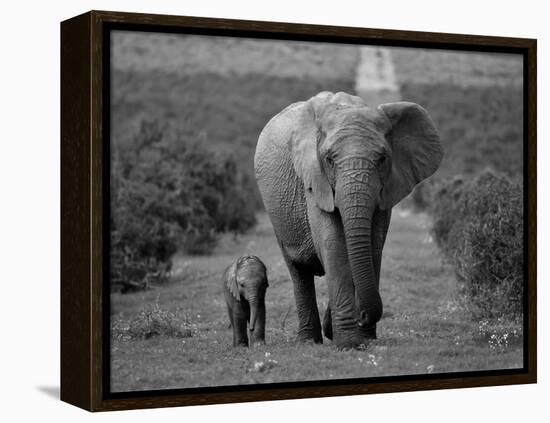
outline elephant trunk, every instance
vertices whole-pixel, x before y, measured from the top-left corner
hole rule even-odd
[[[383,308],[378,289],[372,255],[371,232],[372,217],[376,206],[377,197],[381,187],[380,181],[376,171],[368,172],[363,169],[358,169],[357,164],[348,171],[342,174],[340,191],[342,195],[342,201],[339,206],[343,224],[349,261],[355,290],[357,313],[356,317],[358,325],[362,328],[372,327],[381,317]]]
[[[254,295],[249,296],[250,316],[249,327],[249,329],[252,333],[255,329],[256,323],[258,315],[259,304],[258,297],[255,293]]]

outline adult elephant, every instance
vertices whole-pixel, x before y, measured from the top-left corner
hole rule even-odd
[[[382,316],[383,307],[379,291],[379,282],[382,251],[390,221],[392,207],[412,191],[414,186],[437,171],[443,155],[437,130],[427,112],[417,104],[405,102],[384,104],[375,109],[370,108],[358,97],[342,93],[322,92],[306,101],[292,104],[270,120],[260,135],[255,154],[255,168],[257,181],[280,247],[292,278],[299,323],[298,340],[322,343],[321,325],[316,300],[314,276],[327,276],[329,303],[323,326],[325,335],[342,348],[359,346],[376,337],[376,324]]]

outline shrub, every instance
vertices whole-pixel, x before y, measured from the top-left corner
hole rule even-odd
[[[438,185],[433,185],[429,188],[425,188],[426,192],[431,189],[430,199],[432,200],[427,209],[434,217],[432,232],[439,247],[446,252],[448,237],[453,225],[460,225],[463,217],[457,213],[456,207],[462,195],[464,189],[465,181],[463,175],[459,175],[444,181],[439,181]]]
[[[425,180],[418,184],[413,190],[410,196],[405,199],[405,201],[408,201],[416,211],[427,211],[431,207],[435,200],[435,194],[439,188],[442,182],[440,179],[432,177]],[[407,203],[404,203],[405,207],[407,207]]]
[[[461,290],[467,299],[474,315],[489,318],[503,316],[514,318],[521,314],[523,290],[523,195],[522,188],[505,177],[490,171],[486,171],[469,181],[459,177],[442,184],[435,195],[436,201],[431,211],[434,217],[433,236],[446,257],[453,265],[461,283]]]
[[[126,340],[135,339],[141,340],[161,336],[175,338],[186,338],[194,336],[196,329],[195,325],[191,324],[188,318],[177,313],[173,313],[163,309],[157,303],[142,308],[136,316],[127,321],[120,318],[116,319],[112,319],[111,336],[116,339]]]
[[[111,279],[116,286],[144,288],[152,281],[166,281],[172,255],[180,248],[193,253],[209,253],[215,246],[220,234],[228,231],[243,232],[255,224],[254,208],[247,200],[247,185],[251,182],[244,178],[232,156],[210,151],[202,145],[207,141],[203,139],[192,141],[163,129],[155,122],[143,122],[134,143],[116,150],[112,162],[111,189]]]

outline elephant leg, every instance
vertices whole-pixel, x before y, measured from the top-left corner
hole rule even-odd
[[[321,213],[316,207],[310,207],[308,211],[313,238],[318,256],[322,263],[328,289],[329,301],[323,320],[323,331],[327,339],[333,340],[340,347],[348,347],[361,343],[355,313],[355,291],[347,251],[346,241],[341,222],[335,214]]]
[[[291,277],[293,281],[295,299],[298,316],[299,325],[298,330],[297,341],[302,342],[312,341],[315,343],[322,343],[321,325],[316,300],[316,295],[314,283],[314,275],[307,270],[296,265],[290,260],[285,258],[288,266]]]
[[[229,319],[229,324],[228,328],[232,328],[233,326],[233,315],[232,310],[229,304],[227,304],[227,308]]]
[[[256,326],[253,332],[250,333],[251,342],[256,343],[265,343],[265,330],[266,312],[265,305],[259,305],[258,308],[256,320]]]
[[[233,347],[242,346],[247,346],[249,345],[247,333],[247,315],[241,310],[235,310],[234,308],[232,316],[233,336]]]
[[[347,261],[345,248],[343,248],[339,254],[331,254],[325,261],[326,280],[328,285],[329,303],[323,321],[323,327],[325,335],[328,339],[333,339],[337,346],[343,348],[353,347],[362,343],[362,339],[361,335],[358,331],[354,310],[354,306],[355,302],[353,280]]]
[[[383,210],[377,209],[373,215],[372,232],[373,262],[377,287],[378,289],[380,279],[382,255],[383,249],[391,219],[391,210]],[[333,334],[332,329],[332,314],[329,306],[328,305],[323,321],[323,330],[327,339],[332,339]],[[365,330],[365,337],[376,339],[376,324]]]

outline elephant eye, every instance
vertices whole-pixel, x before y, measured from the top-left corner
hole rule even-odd
[[[331,167],[333,167],[334,163],[334,161],[332,157],[328,156],[327,155],[326,160],[327,164]]]

